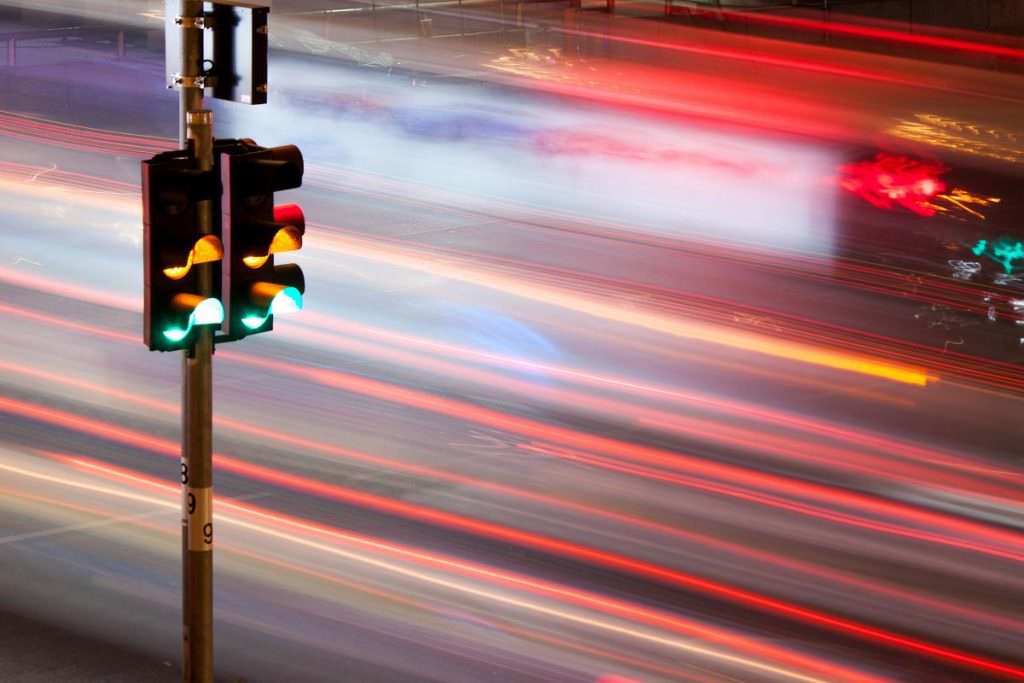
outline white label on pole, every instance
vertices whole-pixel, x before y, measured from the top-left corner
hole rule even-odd
[[[197,551],[211,551],[213,547],[212,502],[212,487],[195,488],[186,486],[183,490],[184,494],[183,506],[188,532],[188,550]]]

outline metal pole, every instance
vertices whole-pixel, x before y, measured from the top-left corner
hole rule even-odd
[[[194,20],[203,15],[203,0],[180,0],[179,8],[181,44],[181,63],[179,67],[179,73],[183,79],[179,91],[179,145],[183,148],[188,142],[186,116],[187,112],[199,111],[203,105],[203,89],[196,86],[195,80],[201,73],[203,57],[203,42],[202,29],[196,28]],[[169,12],[172,3],[167,3]]]
[[[213,683],[213,552],[212,499],[212,330],[202,325],[195,346],[183,354],[182,424],[183,428],[181,474],[182,492],[182,575],[183,625],[182,638],[183,682],[188,683]],[[180,144],[191,146],[198,170],[210,170],[213,165],[212,113],[203,109],[203,90],[197,78],[201,75],[203,56],[203,35],[193,20],[203,15],[203,0],[180,0],[182,53],[180,100]],[[199,295],[209,296],[213,290],[211,264],[201,264],[197,266]],[[210,200],[199,204],[199,233],[208,233],[212,230],[214,206]]]
[[[213,537],[212,512],[212,330],[202,326],[194,348],[183,356],[183,455],[182,461],[183,563],[183,640],[184,682],[189,683],[213,683]],[[196,153],[198,170],[209,170],[212,166],[212,112],[201,110],[187,113],[188,136]],[[210,264],[202,264],[198,272],[200,294],[206,296],[212,294],[212,276]],[[200,206],[200,232],[210,232],[212,213],[211,202],[204,202],[205,207]]]

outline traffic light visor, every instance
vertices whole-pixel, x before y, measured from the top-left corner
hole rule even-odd
[[[178,280],[186,276],[194,264],[213,262],[223,259],[223,247],[219,238],[214,235],[205,235],[195,242],[184,257],[183,263],[180,258],[170,257],[171,263],[163,269],[164,275],[173,280]]]

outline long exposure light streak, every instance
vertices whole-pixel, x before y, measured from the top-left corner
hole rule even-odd
[[[504,15],[456,55],[436,41],[431,55],[406,58],[422,39],[348,48],[352,15],[279,17],[276,105],[267,117],[225,110],[220,132],[269,136],[290,131],[314,151],[305,179],[311,208],[328,222],[310,225],[310,312],[257,342],[217,346],[217,433],[218,620],[235,628],[219,667],[239,650],[295,679],[321,662],[347,662],[381,676],[607,683],[785,680],[803,683],[1013,679],[1024,682],[1024,619],[1015,607],[1024,582],[1024,469],[1015,457],[1015,410],[1024,398],[1011,280],[1024,256],[1016,232],[1015,162],[1022,41],[994,36],[990,51],[974,35],[924,28],[922,42],[891,25],[807,24],[800,14],[768,19],[761,37],[630,18],[544,6],[524,4],[512,39]],[[128,34],[124,56],[96,63],[76,40],[23,51],[5,77],[19,90],[0,116],[0,189],[15,229],[0,257],[0,316],[11,352],[0,363],[0,497],[10,522],[0,536],[12,564],[10,601],[53,622],[152,619],[118,644],[149,649],[177,603],[179,407],[175,355],[145,353],[140,342],[138,160],[177,146],[173,140],[116,130],[170,131],[153,98],[124,109],[116,98],[159,76],[150,47]],[[857,197],[842,188],[836,171],[886,148],[907,158],[941,160],[950,172],[908,182],[879,179]],[[979,273],[948,275],[935,242],[960,259],[973,243]],[[816,29],[842,44],[814,45],[776,39]],[[352,65],[371,53],[388,54],[387,73]],[[439,31],[456,13],[434,6]],[[445,77],[456,63],[473,83]],[[53,575],[66,591],[49,603]],[[870,39],[899,47],[861,51]],[[921,179],[914,201],[895,201]],[[479,21],[481,5],[458,20]]]
[[[846,338],[856,331],[846,326],[830,325],[785,313],[754,309],[784,324],[785,337],[849,350],[870,357],[874,353],[897,364],[922,365],[935,375],[943,371],[1008,387],[1022,388],[1024,384],[1012,363],[990,360],[981,366],[973,356],[932,349],[919,343],[910,343],[875,333],[857,332],[853,341]],[[530,280],[559,291],[591,288],[587,295],[594,296],[611,290],[608,283],[591,283],[583,273],[575,273],[577,280],[567,273],[565,278],[546,279],[526,266],[513,267],[500,261],[492,263],[485,257],[446,250],[432,250],[437,257],[458,267],[465,266],[476,272],[486,263],[488,270],[516,280],[524,279],[523,271],[529,274]],[[679,292],[658,291],[642,288],[638,290],[652,314],[665,315],[671,318],[700,319],[718,326],[729,319],[721,313],[739,305],[725,299],[713,301]],[[786,260],[797,259],[801,261],[800,267],[781,269],[776,266],[770,269],[813,280],[830,281],[814,275],[822,264],[809,258],[786,254]],[[408,253],[408,246],[378,237],[369,249],[380,249],[400,255]],[[713,316],[706,316],[698,306],[685,306],[680,304],[690,299],[699,304],[703,299],[704,309],[714,311]],[[870,270],[851,262],[848,268],[875,275],[884,274],[878,269]],[[746,263],[755,253],[730,252],[729,259],[738,258]],[[654,302],[665,298],[673,299],[673,305],[663,310],[655,307]],[[897,275],[894,285],[904,288],[909,275]],[[893,287],[882,290],[885,294],[904,296],[903,290]],[[636,289],[625,283],[615,283],[615,291]],[[344,233],[344,238],[359,241],[364,237],[354,233]],[[942,283],[937,286],[955,293],[955,285]],[[444,269],[435,263],[433,273],[440,274]],[[965,290],[962,295],[976,297],[976,292]],[[980,305],[975,312],[981,317],[986,314]],[[334,239],[335,230],[333,235],[326,235],[324,239]],[[864,285],[858,280],[854,283],[859,288]]]
[[[1024,678],[1024,670],[970,655],[960,655],[944,648],[918,643],[925,646],[922,652],[933,655],[952,654],[957,661],[993,672],[1018,678]],[[342,532],[303,520],[298,520],[279,514],[269,514],[263,511],[257,511],[252,505],[230,502],[227,507],[247,510],[258,516],[271,519],[276,522],[324,533],[329,537],[341,537],[347,540],[352,540],[356,538],[351,532]],[[494,578],[503,578],[511,584],[534,587],[541,587],[546,585],[537,578],[516,577],[506,572],[480,567],[480,571],[486,576]],[[416,551],[416,556],[428,560],[433,564],[439,564],[457,569],[464,572],[467,568],[480,566],[461,561],[438,560],[436,555],[428,558],[422,556],[422,551]],[[373,547],[388,551],[398,556],[407,556],[409,552],[398,549],[394,544],[373,540],[369,542]],[[916,641],[897,637],[897,643],[915,649],[913,645]],[[555,591],[557,595],[565,596],[568,592],[560,588]],[[176,488],[158,483],[169,491],[177,492]],[[862,636],[875,629],[863,627]],[[606,597],[597,599],[601,602],[613,602]]]
[[[948,365],[944,358],[933,358],[932,361],[934,365],[933,367],[937,369]],[[980,369],[975,369],[971,372],[980,376],[984,374],[987,375],[992,373],[986,371],[984,372]],[[129,210],[137,213],[137,206],[132,205]],[[99,180],[91,180],[92,184],[100,185]],[[84,131],[82,134],[85,135],[91,134],[95,134],[95,132]],[[124,190],[121,187],[118,189],[119,193]],[[101,144],[101,140],[94,143],[97,144]],[[730,258],[736,256],[736,254],[731,254]],[[59,182],[66,182],[64,179]],[[73,177],[79,177],[77,174]],[[85,176],[81,176],[84,178]]]
[[[464,517],[456,514],[381,497],[332,484],[327,484],[253,464],[220,454],[214,454],[214,464],[221,471],[232,472],[272,484],[375,508],[391,513],[514,542],[640,575],[691,590],[703,591],[718,597],[862,638],[976,668],[1002,673],[1012,673],[1024,678],[1024,671],[1003,663],[905,636],[760,594],[620,555]],[[174,459],[180,455],[178,445],[167,440],[53,409],[0,397],[0,410],[144,448]],[[1016,560],[1024,563],[1024,556]]]
[[[541,439],[565,443],[572,447],[611,455],[614,459],[601,458],[588,460],[592,465],[716,493],[858,527],[976,551],[1017,561],[1024,561],[1024,556],[1001,546],[1018,547],[1019,536],[974,523],[959,521],[947,515],[922,511],[900,503],[886,502],[882,499],[769,474],[756,472],[683,454],[588,434],[511,415],[342,372],[313,369],[224,351],[221,355],[234,362],[265,368],[381,399],[440,413]],[[789,501],[760,491],[785,491],[797,499],[808,498],[833,505],[837,502],[873,513],[894,514],[911,522],[906,528],[858,517],[819,506]],[[979,534],[997,545],[983,545],[914,528],[919,523],[948,526],[953,533]],[[670,475],[658,469],[615,464],[618,459],[634,460],[657,467],[691,472],[699,475]],[[46,408],[25,408],[0,398],[0,407],[41,416],[53,416]],[[100,433],[125,436],[123,431],[100,428]],[[707,477],[718,478],[731,484],[718,483]],[[79,420],[71,424],[89,424]],[[555,449],[554,454],[568,453]],[[735,483],[750,489],[736,488]]]
[[[872,358],[726,328],[690,320],[669,317],[641,310],[629,310],[599,299],[477,270],[464,265],[438,263],[433,259],[424,259],[397,249],[383,250],[363,240],[327,234],[326,228],[324,234],[316,236],[316,244],[323,248],[341,251],[350,255],[400,266],[470,283],[489,289],[494,289],[530,300],[661,333],[672,336],[777,358],[871,376],[896,382],[923,387],[939,378],[924,370]]]
[[[724,423],[717,424],[705,416],[694,418],[574,391],[544,386],[467,367],[464,360],[475,357],[473,350],[465,347],[455,348],[437,343],[432,347],[450,354],[461,362],[451,363],[425,357],[421,351],[432,346],[430,341],[383,333],[353,324],[347,334],[325,335],[306,329],[292,331],[284,335],[307,342],[322,341],[329,348],[432,372],[442,376],[458,376],[463,380],[485,384],[537,400],[551,401],[563,406],[603,413],[613,419],[627,418],[635,423],[702,440],[710,440],[732,447],[745,447],[757,442],[759,452],[791,460],[825,464],[829,467],[874,475],[883,474],[893,479],[916,485],[930,484],[956,491],[966,490],[1015,502],[1024,501],[1019,485],[1024,479],[1024,473],[988,468],[973,473],[1007,481],[1012,487],[1002,487],[945,473],[935,467],[942,465],[958,470],[973,468],[953,458],[905,448],[897,448],[896,452],[911,460],[920,453],[925,458],[922,466],[893,462],[894,443],[884,442],[883,455],[873,456],[860,449],[840,448],[816,442],[808,442]],[[715,402],[691,396],[691,403],[711,405],[735,417],[757,419],[767,426],[786,422],[821,435],[839,436],[842,430],[782,416],[774,411],[757,410],[721,400]],[[548,372],[552,375],[592,381],[591,386],[614,386],[612,382],[597,383],[593,375],[566,372],[558,366],[531,364],[531,369]],[[361,333],[376,339],[406,342],[409,351],[391,350],[377,343],[359,341],[354,337]],[[341,331],[349,327],[318,317],[310,322]],[[498,359],[480,354],[481,359],[515,366],[507,359]],[[863,446],[855,432],[844,436],[852,444]],[[652,398],[655,392],[633,392],[640,397]],[[633,390],[647,388],[633,385]]]
[[[105,154],[144,158],[174,147],[174,141],[166,139],[63,123],[41,117],[20,112],[0,111],[0,136],[30,142],[43,142],[64,148],[90,152],[100,151]]]
[[[921,31],[921,25],[914,25],[914,32],[854,23],[835,16],[828,21],[760,12],[750,12],[716,9],[716,15],[729,20],[801,29],[818,33],[853,36],[864,39],[960,52],[964,52],[1024,60],[1024,49],[1010,45],[1001,45],[993,41],[991,35],[979,36],[978,41],[930,34]]]
[[[464,366],[467,359],[502,369],[521,370],[561,379],[593,389],[621,392],[641,399],[655,399],[686,408],[700,408],[722,413],[734,418],[754,420],[773,427],[782,425],[817,436],[840,440],[851,445],[876,449],[888,455],[919,462],[930,468],[937,466],[984,477],[989,477],[1016,484],[1024,478],[1024,473],[983,463],[961,453],[953,454],[942,452],[859,430],[844,428],[840,423],[818,420],[720,396],[569,367],[485,351],[472,347],[415,336],[314,313],[307,313],[302,323],[326,329],[337,334],[331,339],[332,346],[359,336],[373,341],[373,346],[359,345],[360,354],[381,349],[381,343],[400,346],[417,352],[417,358],[422,359],[424,350],[457,360]]]
[[[385,250],[353,237],[329,236],[325,233],[316,240],[326,248],[376,261],[380,261],[467,282],[489,289],[495,289],[531,300],[646,329],[672,336],[777,358],[871,376],[922,387],[939,378],[924,370],[869,357],[746,332],[692,320],[672,317],[641,310],[628,310],[597,298],[511,278],[457,264],[438,263],[435,259],[419,257],[397,248]],[[25,280],[24,275],[2,271],[0,277]],[[53,287],[40,281],[41,286]],[[94,300],[104,295],[94,295]]]
[[[40,278],[33,279],[31,275],[17,272],[13,270],[6,270],[2,274],[3,278],[11,282],[31,282],[34,280],[38,288],[43,286],[44,279]],[[813,355],[809,358],[804,359],[812,362],[823,361],[825,365],[831,364],[835,365],[836,357],[829,355],[823,358],[817,355]],[[854,372],[859,372],[865,370],[872,373],[872,367],[869,365],[865,367],[860,361],[853,361],[854,368]],[[936,369],[949,365],[943,358],[932,358],[931,360],[933,365]],[[138,213],[138,208],[134,202],[130,202],[125,206],[125,210],[134,213]],[[984,372],[980,369],[973,369],[972,373],[980,376],[990,374],[990,372]],[[909,378],[912,383],[921,381],[921,377],[914,375],[910,375]],[[794,349],[790,348],[783,348],[784,354],[792,355]],[[843,356],[839,356],[848,362],[850,362],[850,358]],[[97,185],[99,181],[92,179],[90,182]],[[104,203],[109,200],[101,200],[97,197],[94,201],[101,201]],[[82,181],[84,182],[89,181],[88,176],[81,176],[87,180]],[[907,377],[899,375],[905,382]],[[122,193],[123,189],[118,189],[118,194]],[[79,177],[76,173],[74,177]],[[95,296],[91,298],[95,301]],[[951,369],[956,370],[953,366]]]
[[[553,28],[554,31],[587,38],[593,38],[627,44],[654,48],[675,52],[680,52],[768,66],[781,67],[828,75],[866,80],[898,85],[922,87],[923,83],[896,75],[820,62],[768,55],[764,52],[744,51],[727,48],[715,47],[620,35],[610,32],[600,32],[577,29]]]
[[[314,523],[234,500],[217,498],[214,520],[279,540],[299,545],[421,582],[440,586],[518,608],[635,638],[693,654],[705,656],[795,680],[825,683],[831,679],[815,677],[812,673],[821,673],[845,680],[868,683],[879,679],[807,657],[755,642],[703,624],[600,596],[453,558]],[[495,582],[587,607],[607,611],[693,636],[711,639],[752,650],[785,663],[798,663],[812,672],[810,676],[752,659],[731,654],[693,643],[656,635],[635,627],[624,626],[531,602],[399,565],[386,559],[369,555],[365,551],[382,552],[394,558],[460,573],[474,579]],[[174,500],[180,493],[176,487],[149,480],[148,484],[165,494],[163,499],[42,473],[1,463],[0,470],[65,486],[165,507],[178,507]],[[122,471],[81,458],[67,458],[60,458],[93,472],[100,471],[123,481]],[[296,529],[319,534],[362,550],[347,549],[295,535]],[[146,482],[139,473],[126,473],[135,482]],[[280,531],[266,527],[267,520],[288,530]],[[247,522],[238,512],[256,519]],[[224,514],[224,507],[236,514]]]
[[[135,186],[77,173],[55,170],[46,175],[40,175],[48,167],[32,166],[0,161],[0,190],[20,198],[31,197],[47,203],[66,202],[108,211],[118,211],[129,217],[141,216],[141,207]],[[17,210],[19,205],[12,202],[9,206],[11,210]]]
[[[1024,622],[1003,619],[993,614],[971,609],[945,601],[918,595],[906,590],[896,590],[882,583],[865,580],[836,571],[722,540],[706,535],[670,526],[646,519],[502,484],[465,476],[429,467],[404,462],[281,432],[218,416],[214,421],[217,426],[285,445],[327,454],[347,460],[441,481],[454,483],[559,509],[581,513],[589,517],[646,529],[685,541],[720,549],[735,555],[776,566],[788,572],[798,571],[813,577],[824,577],[830,581],[913,603],[919,607],[949,612],[964,618],[991,623],[997,627],[1013,630],[1024,630]],[[60,384],[95,395],[104,395],[119,399],[130,405],[140,405],[168,414],[178,414],[178,405],[154,400],[135,394],[39,370],[19,367],[13,364],[0,363],[0,369],[13,373],[22,374],[49,384]]]

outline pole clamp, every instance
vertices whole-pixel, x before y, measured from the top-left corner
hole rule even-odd
[[[213,79],[204,75],[196,76],[184,76],[180,74],[175,74],[172,78],[172,85],[181,88],[197,88],[202,89],[213,85],[212,81]]]
[[[213,29],[215,22],[213,17],[204,15],[196,17],[188,17],[179,15],[174,18],[175,25],[187,29]]]

